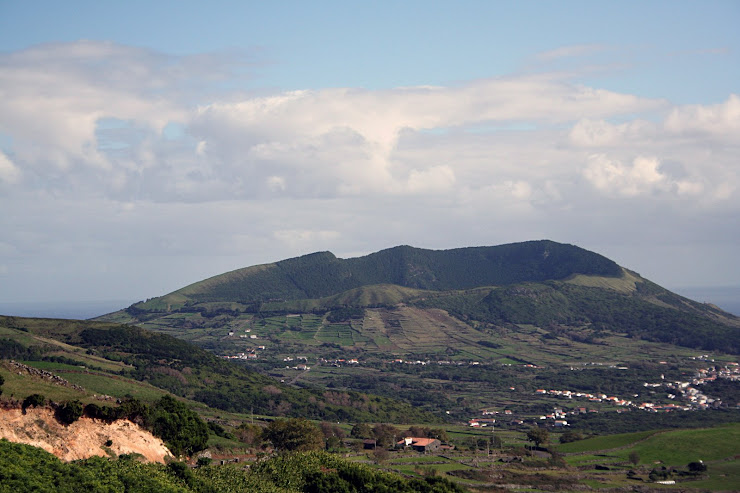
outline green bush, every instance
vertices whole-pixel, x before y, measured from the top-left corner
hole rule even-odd
[[[171,451],[178,456],[184,454],[189,455],[205,449],[208,441],[208,426],[200,417],[185,404],[169,396],[163,396],[152,408],[148,419],[153,433],[163,439]]]
[[[30,407],[40,407],[46,405],[46,400],[44,396],[40,394],[31,394],[25,398],[22,404],[22,410],[25,414],[26,409]]]
[[[277,450],[284,451],[302,451],[317,450],[324,447],[324,436],[318,426],[308,420],[301,418],[293,418],[295,419],[277,420],[270,423],[265,429],[263,435],[266,440],[270,441]]]
[[[67,401],[58,406],[55,411],[55,418],[61,423],[65,425],[70,425],[79,419],[83,414],[83,404],[78,400],[71,401]]]

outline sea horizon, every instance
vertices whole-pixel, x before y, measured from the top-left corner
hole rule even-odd
[[[0,302],[0,315],[25,317],[42,318],[76,319],[85,320],[97,317],[123,309],[138,301],[136,300],[95,300],[93,301],[57,301],[35,302],[30,301],[20,302]]]

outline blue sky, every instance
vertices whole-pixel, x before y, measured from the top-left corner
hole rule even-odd
[[[676,103],[719,101],[735,89],[740,73],[733,47],[738,45],[737,21],[740,17],[740,4],[734,1],[684,2],[679,1],[623,2],[570,1],[566,2],[498,2],[492,1],[446,2],[413,1],[399,2],[253,2],[131,1],[125,2],[75,1],[71,2],[5,1],[2,6],[0,45],[4,51],[14,51],[42,43],[88,40],[107,40],[175,55],[230,52],[244,55],[255,74],[251,87],[272,87],[284,90],[327,87],[389,88],[410,85],[447,85],[474,79],[537,70],[547,67],[539,55],[567,47],[588,46],[594,48],[591,56],[578,57],[605,66],[606,75],[593,75],[593,80],[605,80],[609,90],[637,91],[649,97],[667,97]],[[707,70],[723,72],[727,77],[704,77]]]
[[[4,1],[0,3],[0,176],[0,301],[139,299],[159,295],[226,270],[322,250],[349,257],[404,243],[427,248],[447,248],[549,238],[595,250],[667,287],[740,285],[738,148],[740,141],[740,3],[733,1],[695,2],[194,2]]]

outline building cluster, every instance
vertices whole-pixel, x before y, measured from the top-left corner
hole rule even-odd
[[[587,399],[591,402],[605,403],[653,412],[700,410],[707,409],[711,407],[719,407],[722,403],[720,399],[707,396],[700,390],[702,385],[720,378],[736,381],[740,381],[740,365],[736,363],[729,363],[724,366],[716,366],[699,369],[692,379],[685,381],[666,381],[662,374],[661,381],[656,383],[644,382],[643,387],[650,389],[666,388],[668,399],[682,401],[684,404],[668,403],[639,402],[603,394],[594,394],[567,390],[543,389],[537,389],[534,394],[562,397],[570,399],[575,398]],[[691,359],[706,360],[706,356]],[[638,397],[637,393],[633,398]]]
[[[457,361],[441,360],[435,361],[427,360],[423,361],[419,360],[412,360],[395,359],[386,362],[389,363],[396,364],[417,365],[421,365],[423,366],[435,364],[442,366],[475,366],[482,364],[478,361]]]
[[[345,365],[358,365],[359,361],[355,358],[349,359],[331,359],[319,358],[318,362],[322,365],[326,365],[334,367],[341,367]]]
[[[680,401],[676,403],[639,402],[599,393],[595,394],[568,390],[546,389],[536,389],[535,394],[541,396],[550,396],[569,399],[584,399],[591,403],[611,404],[619,407],[616,412],[622,412],[628,408],[652,412],[703,410],[722,405],[721,399],[706,396],[702,391],[701,386],[717,379],[726,379],[740,382],[740,365],[735,362],[698,369],[691,379],[684,381],[667,381],[661,374],[661,381],[656,383],[644,382],[642,386],[648,389],[666,389],[666,399]],[[494,427],[499,417],[505,417],[507,423],[515,425],[522,424],[523,420],[515,419],[511,410],[495,411],[483,410],[480,416],[469,420],[468,424],[472,427]],[[555,427],[568,427],[567,416],[600,412],[593,407],[579,406],[567,412],[557,406],[551,413],[539,416],[539,420],[548,422]],[[692,359],[713,362],[706,355]],[[740,403],[732,403],[739,407]],[[635,394],[632,399],[639,396]],[[613,367],[620,369],[624,367]]]
[[[229,355],[223,356],[223,358],[228,359],[239,359],[244,360],[257,359],[258,357],[256,350],[251,350],[253,351],[245,352],[247,353],[243,352],[238,353],[235,355]]]

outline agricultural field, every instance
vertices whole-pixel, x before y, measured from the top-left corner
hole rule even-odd
[[[369,308],[362,311],[362,316],[336,322],[329,321],[330,314],[245,315],[228,322],[217,317],[206,319],[212,326],[185,330],[189,340],[224,356],[253,353],[253,357],[242,364],[266,372],[282,381],[297,384],[367,392],[407,399],[415,405],[434,412],[453,412],[452,417],[459,419],[482,408],[518,410],[520,417],[535,417],[557,407],[574,408],[578,402],[534,395],[536,389],[548,385],[552,388],[567,388],[574,375],[571,369],[575,367],[585,375],[595,369],[592,386],[580,386],[577,390],[588,392],[601,391],[628,395],[643,394],[643,382],[658,380],[662,373],[676,378],[691,374],[697,366],[691,359],[696,353],[684,348],[651,343],[624,336],[610,335],[602,345],[549,336],[547,331],[532,325],[522,324],[514,328],[488,328],[464,323],[441,310],[425,310],[403,306],[394,308]],[[606,376],[605,368],[634,364],[653,369],[646,371],[613,372],[615,377]],[[297,376],[290,360],[303,356],[310,371]],[[629,373],[634,383],[609,390],[613,386],[600,384],[604,378],[622,381]],[[396,360],[424,362],[421,366],[391,364]],[[591,406],[604,411],[615,411],[615,407],[600,403]],[[356,358],[358,365],[329,363]],[[180,338],[175,329],[169,328],[163,331]],[[652,400],[666,397],[650,395]]]
[[[433,475],[450,477],[473,491],[487,491],[491,488],[504,485],[511,491],[564,491],[581,490],[585,487],[596,489],[607,488],[655,488],[685,491],[737,491],[740,487],[740,458],[737,443],[740,443],[740,423],[718,427],[692,430],[654,431],[595,437],[562,445],[547,445],[549,449],[529,450],[525,433],[509,431],[500,433],[501,447],[489,447],[480,443],[490,443],[490,435],[466,431],[459,428],[447,427],[451,443],[457,444],[456,450],[425,454],[407,451],[392,452],[380,460],[368,453],[355,458],[373,461],[377,467],[410,476],[420,477]],[[690,473],[689,464],[700,462],[706,466],[706,472]],[[659,485],[656,480],[674,480],[674,485]],[[478,440],[478,448],[470,444]]]

